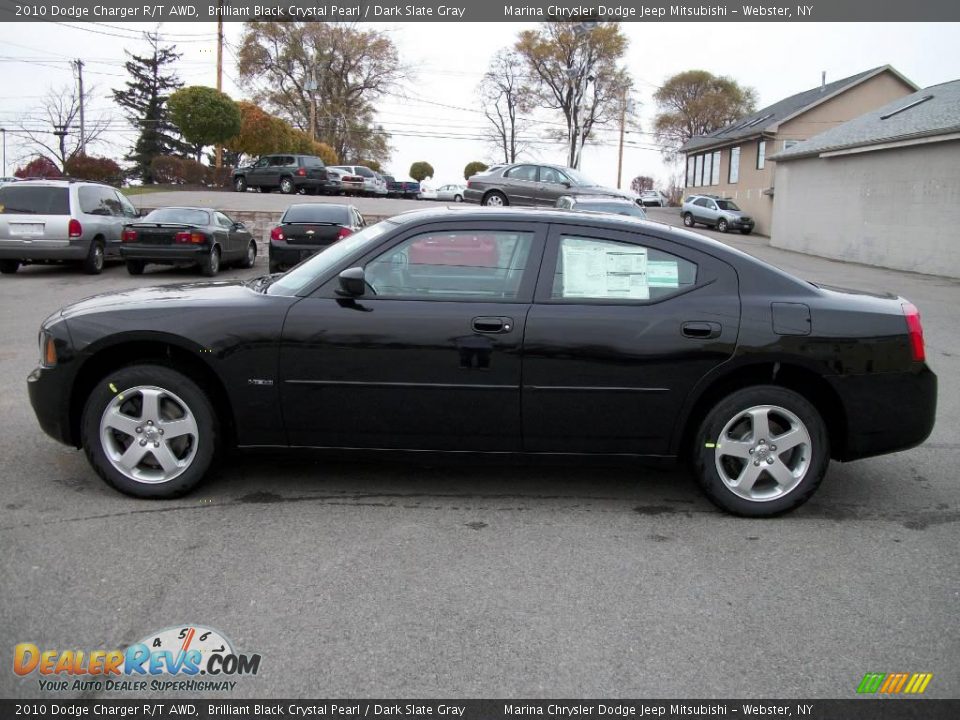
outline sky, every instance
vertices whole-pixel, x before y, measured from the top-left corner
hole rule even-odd
[[[652,94],[668,76],[687,69],[703,69],[730,77],[757,90],[760,107],[820,84],[821,72],[826,70],[828,82],[888,63],[922,88],[960,78],[960,23],[633,23],[622,25],[630,43],[624,62],[634,79],[638,129],[627,134],[624,156],[623,185],[636,175],[651,175],[664,187],[675,169],[664,161],[650,134],[656,109]],[[513,43],[519,31],[535,26],[531,23],[369,23],[392,37],[409,77],[377,103],[378,119],[391,134],[392,158],[385,168],[405,178],[412,162],[426,160],[435,168],[434,185],[463,180],[463,167],[472,160],[500,161],[496,149],[480,139],[488,121],[483,116],[476,88],[494,52]],[[7,128],[6,175],[33,152],[14,133],[18,121],[39,122],[39,106],[46,91],[75,82],[70,59],[85,60],[84,84],[94,87],[94,98],[87,109],[88,118],[104,114],[111,119],[111,132],[89,153],[122,159],[136,136],[112,101],[111,89],[124,86],[124,49],[142,53],[146,46],[138,34],[157,25],[114,22],[110,23],[0,23],[0,127]],[[183,55],[176,69],[184,83],[215,86],[215,22],[161,24],[160,31]],[[613,186],[617,181],[618,126],[601,129],[584,151],[581,169],[596,181]],[[227,46],[224,62],[223,90],[236,100],[247,96],[237,79],[235,52],[242,36],[242,23],[225,23]],[[566,156],[563,144],[542,143],[523,158],[563,164]],[[561,116],[538,111],[537,136],[563,122]]]

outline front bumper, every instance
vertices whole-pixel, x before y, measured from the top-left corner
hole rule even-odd
[[[72,375],[63,367],[46,368],[38,366],[28,375],[27,382],[29,399],[41,429],[52,438],[67,445],[78,446],[79,439],[73,436],[69,415],[69,402],[65,399],[70,397]]]
[[[206,245],[190,246],[185,245],[177,246],[140,246],[130,245],[120,247],[120,255],[125,260],[137,260],[159,264],[195,263],[199,262],[210,253],[210,247]]]
[[[879,373],[843,376],[830,376],[826,378],[836,391],[842,402],[846,417],[846,430],[843,447],[833,449],[837,458],[846,461],[905,450],[920,444],[928,438],[935,424],[937,397],[937,377],[926,364],[918,364],[917,370],[900,373]]]

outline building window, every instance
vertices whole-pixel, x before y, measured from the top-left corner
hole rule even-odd
[[[760,140],[758,144],[757,159],[757,169],[764,169],[765,165],[765,152],[766,140]]]
[[[702,155],[696,156],[696,160],[694,178],[694,185],[698,186],[702,185],[703,157]]]
[[[798,144],[801,141],[794,139],[788,139],[783,141],[783,149],[786,150]]]
[[[687,163],[686,186],[691,188],[694,184],[694,178],[695,156],[687,156]]]
[[[739,169],[741,148],[738,146],[731,149],[730,165],[729,172],[729,183],[734,184],[738,182],[739,178]]]
[[[713,153],[711,183],[711,185],[719,185],[721,181],[720,176],[721,152],[718,150]]]
[[[712,157],[709,153],[703,156],[703,173],[702,180],[701,184],[705,186],[710,184],[711,176],[711,161]]]

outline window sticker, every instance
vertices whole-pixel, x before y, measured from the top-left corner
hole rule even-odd
[[[562,243],[562,258],[564,271],[562,297],[569,298],[649,299],[649,288],[647,278],[647,249],[623,244],[601,243],[589,240],[565,238]]]
[[[679,288],[679,263],[676,261],[649,261],[647,264],[647,278],[649,287]]]

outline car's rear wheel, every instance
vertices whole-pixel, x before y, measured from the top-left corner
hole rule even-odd
[[[728,232],[728,224],[725,218],[721,218],[718,222],[717,227],[718,231],[722,233]]]
[[[691,228],[695,227],[695,222],[691,213],[685,213],[683,216],[683,223],[686,227]]]
[[[287,177],[281,179],[280,184],[280,191],[284,194],[288,195],[292,194],[297,190],[292,179]]]
[[[220,266],[220,250],[215,244],[205,258],[201,261],[200,265],[201,271],[204,276],[211,277],[215,276],[219,272]]]
[[[104,265],[104,246],[103,241],[99,239],[95,239],[91,243],[87,256],[83,263],[83,271],[88,274],[95,275],[102,273]]]
[[[509,206],[509,202],[506,196],[502,193],[498,191],[493,191],[484,196],[482,203],[484,206],[495,207]]]
[[[19,260],[0,260],[0,273],[5,274],[15,274],[18,270],[21,264]]]
[[[210,400],[195,382],[180,372],[164,366],[144,364],[123,368],[109,374],[94,388],[86,402],[81,423],[81,441],[89,461],[97,472],[108,484],[126,494],[148,498],[172,498],[186,493],[201,481],[213,462],[219,440],[218,420]]]
[[[255,241],[251,241],[248,246],[246,254],[239,265],[239,267],[246,269],[253,268],[256,260],[257,249]]]
[[[143,274],[146,262],[138,260],[126,260],[126,266],[128,273],[132,276],[138,276]]]
[[[463,198],[461,194],[456,194],[454,197],[454,202],[459,203],[463,202]]]
[[[794,509],[808,500],[822,481],[829,463],[830,450],[826,425],[815,407],[798,393],[782,387],[766,385],[746,388],[732,393],[716,404],[703,421],[696,436],[693,459],[696,478],[709,499],[721,508],[737,515],[756,517],[772,516]]]
[[[241,176],[236,178],[234,182],[234,188],[236,192],[246,192],[248,186],[245,178]]]

